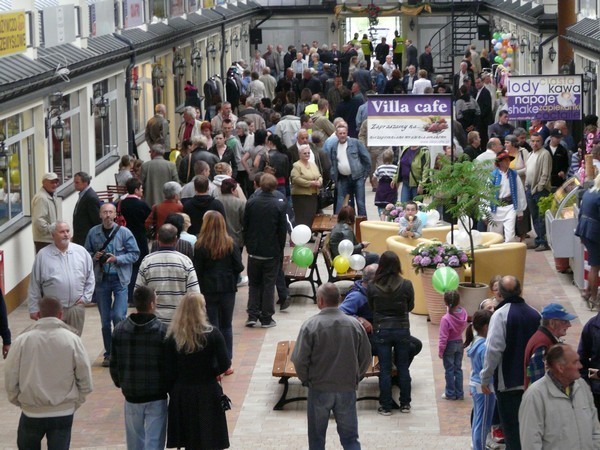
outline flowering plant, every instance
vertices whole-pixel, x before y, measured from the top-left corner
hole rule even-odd
[[[401,220],[399,219],[404,216],[404,207],[402,203],[398,202],[396,204],[388,203],[382,212],[381,219],[387,222],[393,222],[397,223]]]
[[[463,268],[471,261],[467,253],[450,244],[434,241],[435,242],[423,243],[417,246],[410,254],[413,255],[412,265],[416,273],[422,272],[426,268],[436,269],[442,267],[451,267],[455,269]]]

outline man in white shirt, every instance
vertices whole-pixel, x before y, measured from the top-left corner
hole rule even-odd
[[[503,146],[499,138],[491,138],[488,142],[486,147],[486,151],[479,155],[475,160],[481,163],[490,164],[490,171],[492,168],[492,162],[496,159],[497,155],[503,150]]]
[[[385,63],[381,66],[384,68],[386,74],[387,80],[391,78],[392,71],[397,68],[396,67],[393,63],[392,61],[393,57],[392,55],[387,55],[385,59]]]

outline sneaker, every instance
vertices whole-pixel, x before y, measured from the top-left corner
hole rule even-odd
[[[110,365],[110,356],[105,356],[101,364],[102,367],[109,367]]]
[[[410,413],[411,407],[411,405],[409,404],[404,404],[400,406],[400,412],[403,413]]]
[[[247,285],[249,280],[248,277],[249,276],[242,276],[237,284],[237,288],[238,287],[246,286]]]
[[[379,406],[377,411],[378,413],[379,414],[385,416],[391,416],[392,414],[392,412],[384,407],[383,406]]]
[[[249,319],[245,322],[245,326],[248,327],[253,327],[257,324],[257,320],[251,318],[247,318]]]
[[[546,244],[541,244],[533,251],[538,252],[540,252],[550,250],[550,247]]]
[[[287,297],[280,305],[280,311],[286,310],[291,305],[292,299],[289,297]]]
[[[492,441],[501,444],[505,443],[504,442],[504,434],[502,429],[497,425],[491,427],[491,435]]]
[[[535,249],[539,247],[541,245],[539,244],[534,243],[531,243],[527,244],[527,249]]]
[[[261,327],[264,328],[271,328],[276,326],[277,325],[275,320],[271,319],[269,322],[263,323],[262,323]]]
[[[449,400],[456,400],[454,399],[456,398],[452,397],[447,396],[444,392],[441,397],[442,399]]]

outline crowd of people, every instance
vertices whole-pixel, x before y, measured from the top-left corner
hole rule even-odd
[[[78,197],[73,216],[73,228],[59,217],[55,194],[60,177],[47,172],[31,206],[36,255],[29,286],[29,313],[35,323],[30,339],[18,338],[12,348],[2,321],[9,399],[23,409],[18,441],[24,445],[56,424],[51,418],[66,416],[57,443],[69,438],[73,413],[92,389],[89,362],[80,350],[86,303],[99,305],[104,353],[103,364],[125,396],[127,448],[227,448],[226,402],[217,378],[232,374],[233,343],[232,320],[238,286],[249,284],[246,327],[273,328],[276,298],[282,311],[291,305],[282,269],[283,253],[292,225],[312,225],[323,189],[335,184],[334,209],[339,221],[329,239],[333,257],[341,240],[350,239],[367,261],[362,277],[342,301],[335,285],[323,284],[316,295],[321,313],[302,326],[293,357],[299,379],[309,384],[308,413],[310,448],[324,448],[326,423],[333,408],[344,448],[358,448],[355,388],[374,353],[380,358],[380,415],[411,412],[410,364],[423,344],[410,334],[409,315],[415,304],[412,283],[402,277],[399,257],[390,251],[379,255],[364,251],[369,242],[358,242],[352,230],[356,213],[366,217],[365,182],[369,180],[380,208],[399,199],[416,216],[415,197],[423,193],[423,184],[439,153],[489,164],[491,182],[499,186],[499,204],[493,208],[490,229],[503,233],[506,241],[527,238],[533,221],[536,251],[549,249],[537,203],[580,169],[588,142],[576,146],[565,121],[532,121],[529,130],[511,125],[500,79],[488,69],[495,53],[479,54],[470,46],[452,81],[436,75],[429,45],[419,57],[416,45],[396,34],[391,47],[383,40],[374,48],[365,36],[342,45],[303,44],[300,50],[279,45],[234,66],[241,71],[239,99],[224,102],[215,92],[203,121],[195,100],[184,108],[176,138],[170,138],[165,104],[157,104],[144,133],[152,158],[145,162],[123,155],[115,179],[127,192],[112,203],[101,203],[84,171],[73,176]],[[600,437],[596,408],[599,397],[578,379],[580,368],[600,368],[591,324],[578,353],[559,342],[574,317],[556,305],[546,305],[541,315],[522,300],[519,280],[507,277],[496,280],[499,302],[493,314],[485,308],[475,314],[466,344],[461,339],[468,320],[457,292],[446,293],[447,314],[441,322],[439,354],[446,371],[445,400],[464,400],[462,366],[464,344],[474,369],[469,382],[474,403],[473,448],[482,449],[493,424],[501,424],[508,449],[531,448],[541,442],[552,442],[553,448],[596,448]],[[416,145],[400,149],[368,146],[366,95],[455,93],[454,148],[438,149]],[[63,347],[76,350],[73,391],[61,392],[49,379],[24,379],[18,368],[21,355],[56,333]],[[419,238],[423,223],[401,222],[400,235]],[[545,417],[547,401],[562,416]],[[400,387],[399,405],[392,399],[392,383]],[[597,117],[587,118],[591,134],[597,132]],[[566,419],[580,424],[561,435]],[[318,338],[332,343],[315,348],[309,343]],[[597,375],[582,374],[596,388]],[[37,399],[41,391],[58,399]],[[128,304],[137,310],[127,317]],[[599,145],[593,150],[600,161]]]

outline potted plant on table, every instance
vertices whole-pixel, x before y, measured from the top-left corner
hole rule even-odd
[[[481,289],[482,293],[474,295],[478,298],[482,296],[481,301],[487,297],[487,284],[476,283],[476,269],[474,237],[474,231],[471,227],[471,219],[477,221],[484,219],[490,221],[490,206],[499,204],[497,196],[499,187],[493,184],[491,178],[491,169],[489,164],[466,160],[451,162],[449,158],[445,157],[440,159],[438,168],[430,171],[427,179],[423,184],[425,190],[432,198],[429,208],[443,207],[445,213],[457,223],[461,224],[461,228],[467,233],[469,242],[469,254],[471,262],[471,282],[461,283],[461,300],[471,315],[474,311],[472,307],[468,307],[468,300],[464,296],[468,295],[465,291],[469,289]]]
[[[436,241],[426,242],[421,244],[411,251],[412,258],[412,266],[416,273],[422,273],[424,294],[429,316],[432,324],[439,324],[441,317],[446,313],[446,307],[443,300],[443,295],[434,290],[432,283],[432,278],[435,271],[442,267],[449,267],[459,271],[463,269],[470,261],[468,254],[462,250],[453,245]]]

